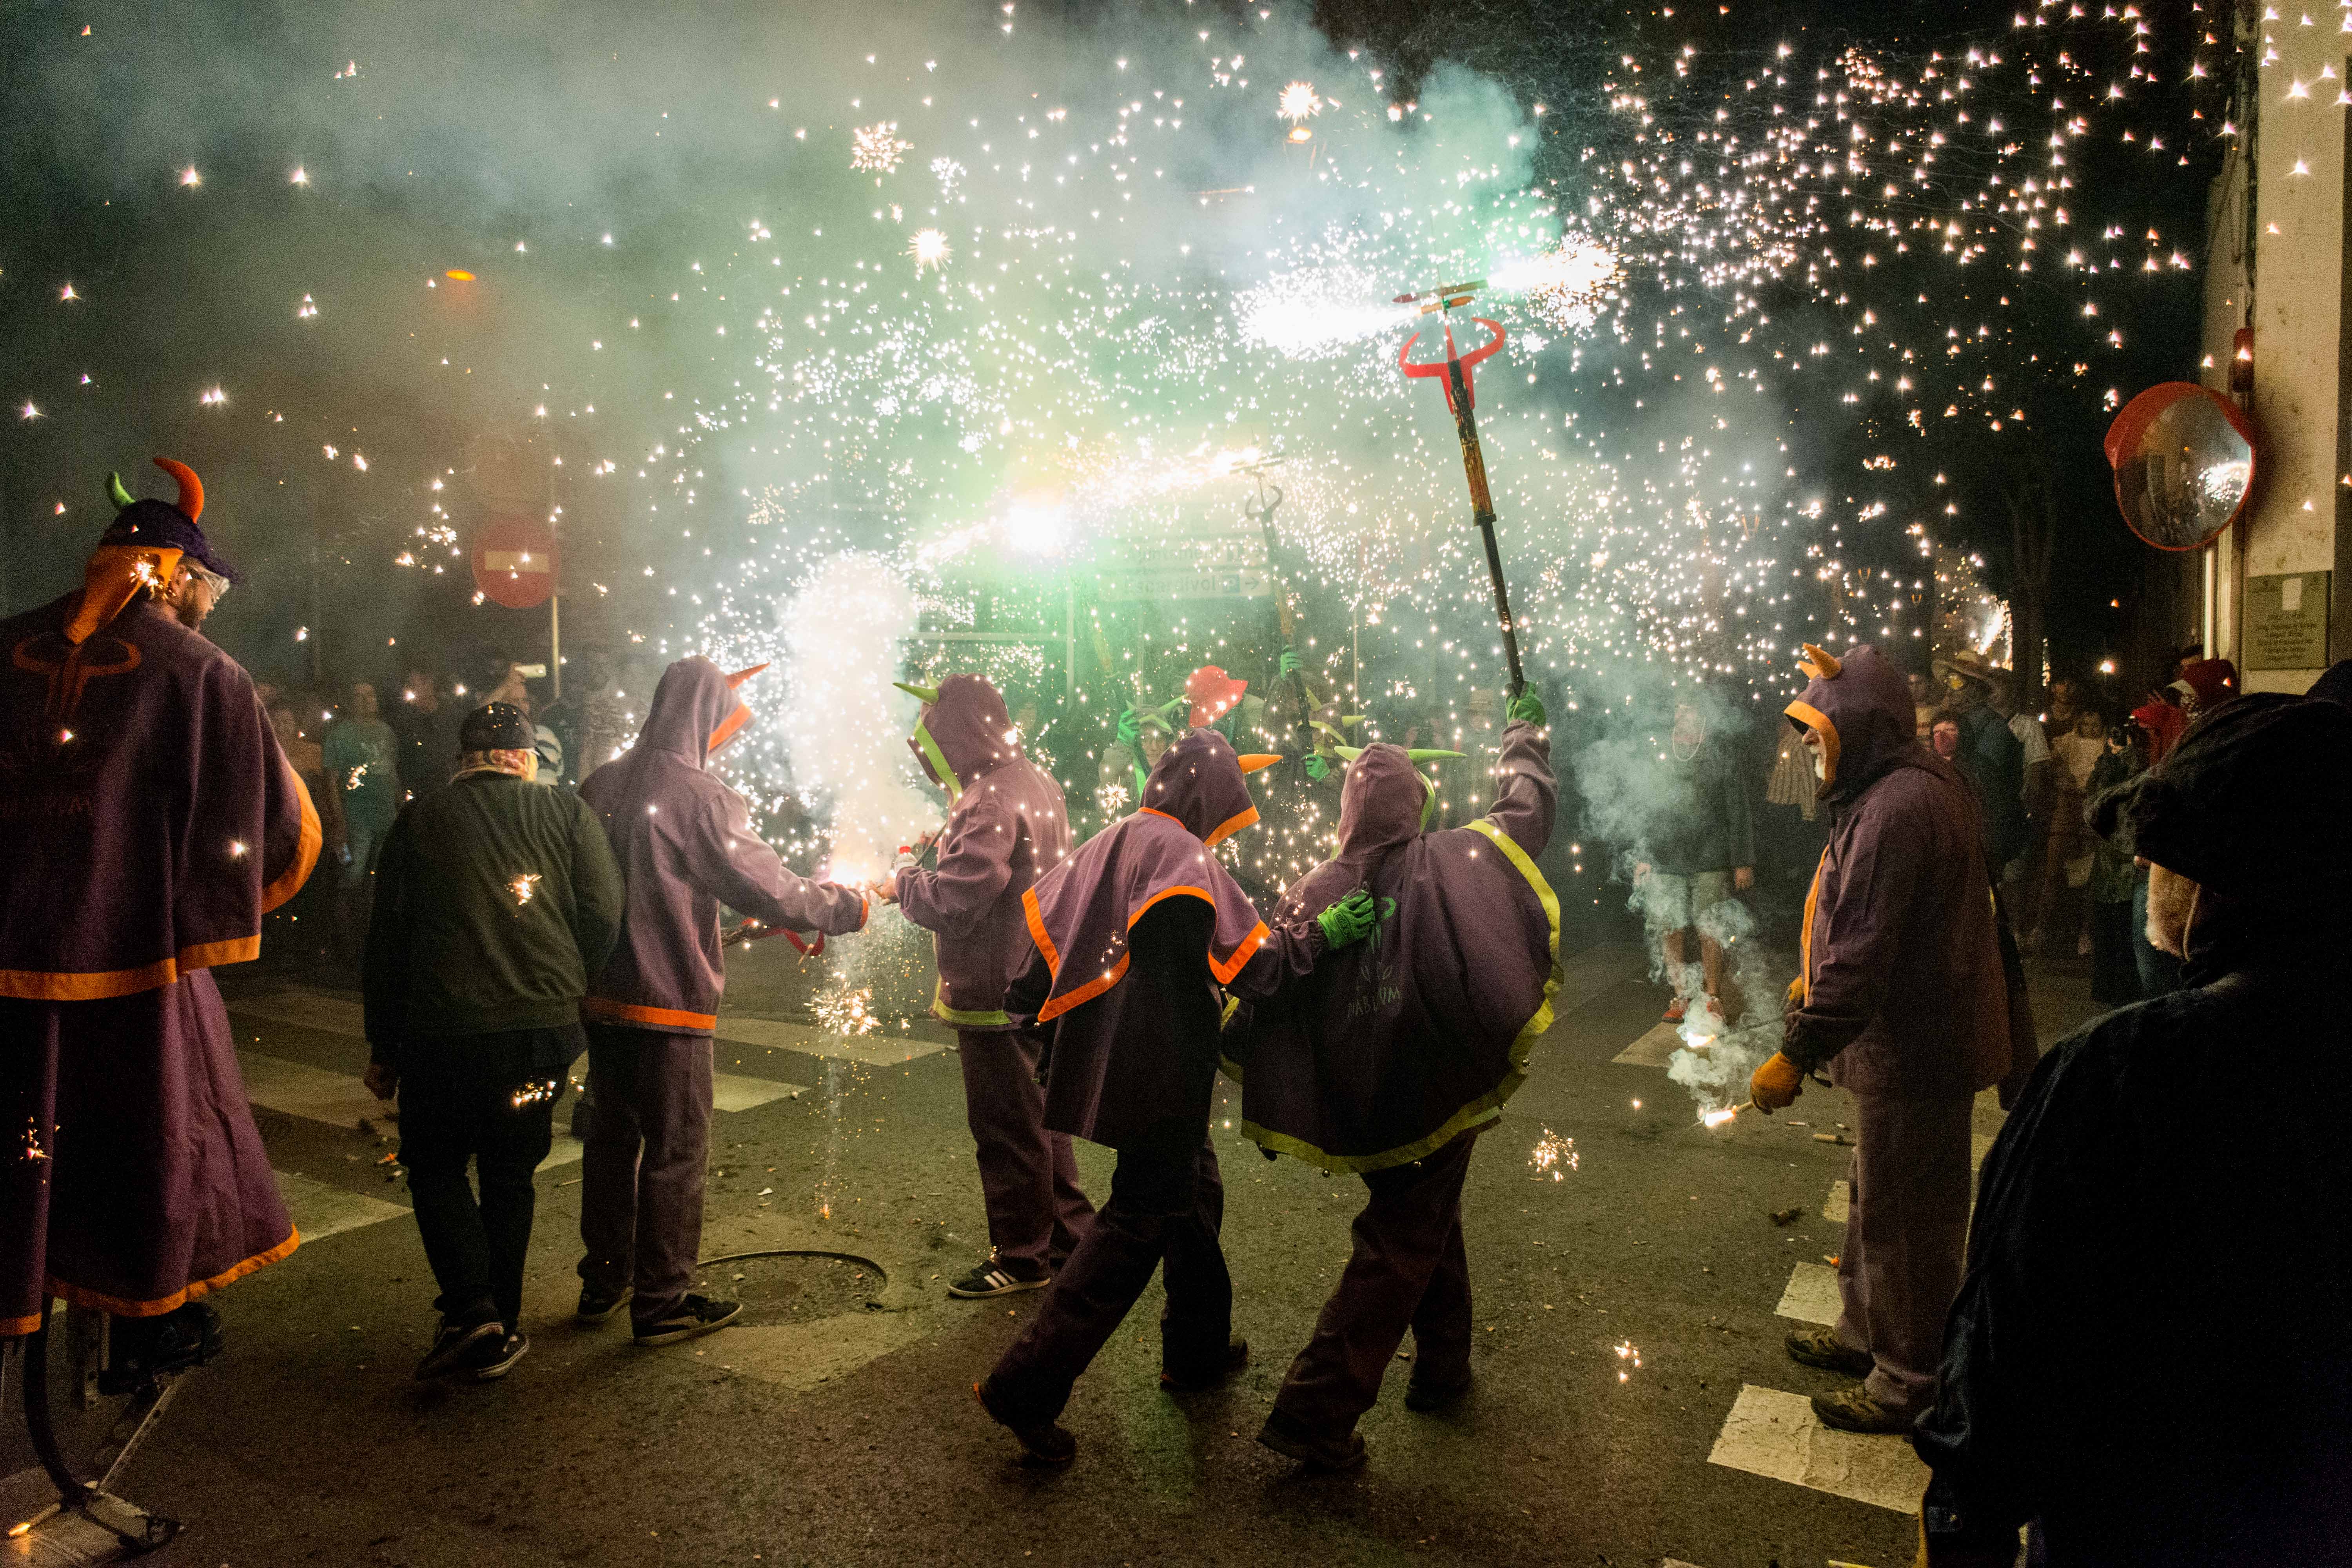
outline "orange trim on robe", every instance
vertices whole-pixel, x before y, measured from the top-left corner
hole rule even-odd
[[[1155,894],[1134,911],[1128,922],[1128,928],[1130,931],[1145,914],[1159,902],[1171,897],[1188,895],[1210,902],[1213,910],[1215,900],[1206,889],[1186,885],[1178,885],[1165,889]]]
[[[1028,929],[1040,952],[1048,963],[1049,973],[1057,979],[1061,957],[1047,933],[1042,919],[1042,911],[1033,887],[1023,893],[1023,904]]]
[[[148,1301],[134,1301],[115,1298],[52,1278],[47,1282],[52,1294],[72,1304],[121,1317],[149,1318],[163,1315],[291,1255],[299,1246],[299,1230],[290,1230],[289,1236],[279,1244],[205,1280],[195,1281],[172,1295]]]
[[[1259,821],[1259,814],[1254,804],[1222,824],[1202,840],[1204,847],[1213,847],[1234,834]]]
[[[593,1017],[639,1024],[663,1028],[715,1029],[717,1016],[620,1003],[592,996],[583,1000],[582,1008],[583,1013]]]
[[[40,1321],[38,1313],[27,1317],[14,1319],[0,1319],[0,1338],[18,1338],[27,1336],[38,1331]]]
[[[305,785],[289,763],[286,765],[293,779],[295,790],[300,804],[300,830],[296,858],[287,870],[262,889],[261,912],[268,914],[296,896],[314,869],[322,847],[323,837],[320,821]]]
[[[1113,969],[1069,994],[1048,1001],[1041,1010],[1038,1020],[1041,1024],[1055,1018],[1115,986],[1124,976],[1129,965],[1129,954],[1122,952]]]
[[[224,964],[251,961],[258,957],[261,938],[256,935],[185,947],[175,957],[132,968],[105,972],[0,971],[0,997],[41,1001],[79,1001],[110,999],[173,984],[189,972]]]
[[[748,708],[739,703],[735,708],[712,731],[706,743],[706,757],[722,748],[751,718]]]
[[[1212,959],[1210,968],[1221,985],[1230,984],[1270,934],[1268,928],[1261,921],[1237,946],[1227,961],[1222,964]]]
[[[1811,728],[1821,736],[1823,757],[1823,772],[1816,793],[1824,792],[1835,785],[1841,748],[1841,739],[1834,724],[1822,711],[1801,700],[1794,700],[1784,709],[1785,715],[1795,719]]]

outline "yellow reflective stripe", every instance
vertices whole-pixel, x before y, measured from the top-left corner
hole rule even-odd
[[[932,1016],[952,1025],[973,1028],[1009,1026],[1013,1021],[1003,1009],[966,1011],[952,1008],[944,1002],[942,983],[935,982],[935,994],[931,1007]]]

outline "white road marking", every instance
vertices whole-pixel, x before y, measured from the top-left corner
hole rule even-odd
[[[361,1118],[384,1118],[388,1108],[371,1093],[361,1079],[252,1051],[239,1050],[236,1055],[250,1102],[305,1120],[355,1131]],[[566,1134],[556,1133],[549,1156],[537,1168],[544,1170],[578,1162],[583,1156],[583,1144]],[[385,1122],[384,1131],[396,1131],[396,1123]]]
[[[1836,1269],[1819,1263],[1798,1262],[1775,1311],[1778,1316],[1817,1324],[1834,1325],[1843,1312]]]
[[[1848,1181],[1841,1179],[1833,1182],[1822,1210],[1822,1216],[1830,1222],[1843,1225],[1848,1222],[1851,1204],[1851,1188]]]
[[[844,1036],[807,1026],[759,1018],[721,1016],[716,1031],[722,1041],[755,1047],[788,1049],[803,1054],[871,1066],[896,1066],[944,1050],[943,1042],[904,1035]],[[790,1092],[792,1085],[777,1085],[778,1094]]]
[[[1803,1395],[1744,1384],[1708,1458],[1709,1462],[1906,1514],[1915,1514],[1929,1474],[1905,1438],[1892,1436],[1864,1436],[1822,1427]]]
[[[350,1192],[299,1174],[273,1170],[273,1177],[304,1244],[406,1215],[411,1211],[401,1205]]]
[[[1678,1024],[1662,1021],[1638,1038],[1612,1059],[1614,1064],[1657,1068],[1665,1067],[1674,1052],[1683,1047]]]

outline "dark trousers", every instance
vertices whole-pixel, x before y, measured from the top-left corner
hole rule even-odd
[[[1971,1100],[1968,1099],[1914,1100],[1858,1092],[1847,1224],[1838,1269],[1843,1310],[1835,1331],[1844,1345],[1870,1352],[1876,1364],[1864,1382],[1868,1392],[1894,1413],[1918,1414],[1934,1402],[1947,1316],[1962,1280],[1971,1197]]]
[[[992,1394],[1018,1425],[1041,1424],[1058,1418],[1076,1380],[1121,1322],[1162,1264],[1167,1306],[1161,1323],[1161,1365],[1184,1373],[1205,1372],[1220,1363],[1231,1336],[1232,1287],[1220,1243],[1223,1194],[1218,1163],[1200,1127],[1187,1124],[1120,1151],[1109,1196],[1048,1289],[1037,1313],[1000,1362],[989,1380]]]
[[[608,1294],[633,1287],[632,1319],[639,1326],[658,1321],[677,1310],[691,1285],[698,1258],[712,1100],[713,1043],[709,1037],[597,1024],[588,1026],[591,1110],[584,1140],[582,1237],[584,1251],[577,1271],[586,1284]]]
[[[1044,1128],[1045,1094],[1036,1079],[1045,1037],[1033,1031],[982,1032],[959,1030],[959,1055],[966,1093],[968,1123],[975,1142],[992,1245],[996,1260],[1031,1276],[1062,1266],[1089,1226],[1095,1210],[1077,1183],[1070,1137]]]
[[[551,1151],[552,1109],[563,1088],[566,1066],[579,1050],[579,1026],[424,1041],[404,1050],[399,1090],[401,1152],[423,1245],[440,1292],[435,1306],[453,1324],[497,1320],[512,1331],[519,1326],[524,1267],[535,1211],[535,1170]],[[479,1189],[478,1199],[467,1176],[469,1160]]]
[[[1383,1377],[1410,1326],[1418,1356],[1412,1381],[1428,1387],[1451,1389],[1471,1376],[1472,1299],[1460,1217],[1460,1198],[1475,1134],[1465,1134],[1418,1163],[1367,1173],[1368,1202],[1352,1225],[1353,1250],[1338,1287],[1322,1310],[1310,1342],[1294,1362],[1276,1399],[1276,1410],[1320,1436],[1342,1440],[1378,1397]]]

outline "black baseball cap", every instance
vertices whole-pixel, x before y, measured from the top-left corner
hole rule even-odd
[[[532,751],[537,743],[533,728],[520,706],[501,701],[484,704],[467,714],[460,726],[459,747],[462,752]]]

